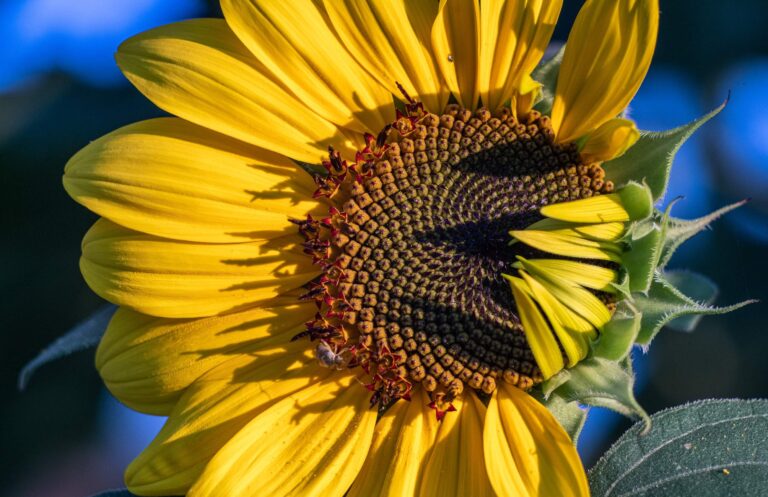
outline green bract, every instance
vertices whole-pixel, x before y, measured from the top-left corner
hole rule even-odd
[[[621,273],[615,286],[618,299],[612,319],[604,326],[598,339],[592,342],[588,356],[572,368],[562,370],[541,385],[539,397],[569,432],[575,443],[586,413],[579,405],[607,407],[625,415],[642,418],[648,431],[651,420],[635,399],[632,389],[634,381],[630,353],[634,345],[646,347],[664,326],[683,331],[692,331],[702,316],[729,312],[752,302],[748,301],[724,307],[711,306],[717,294],[717,286],[705,276],[682,270],[671,270],[666,267],[676,249],[685,241],[706,228],[719,217],[745,203],[737,202],[696,220],[682,220],[671,216],[674,200],[663,210],[653,206],[663,198],[677,151],[698,128],[719,113],[726,103],[688,124],[663,132],[641,131],[638,141],[621,156],[603,163],[607,179],[613,181],[622,204],[630,218],[621,241],[623,249],[620,258]],[[534,74],[543,85],[537,108],[545,113],[551,108],[553,91],[561,60],[562,51],[541,65]]]

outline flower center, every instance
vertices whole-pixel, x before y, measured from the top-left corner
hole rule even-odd
[[[502,277],[520,255],[530,256],[535,250],[520,244],[510,246],[509,230],[523,229],[541,218],[538,210],[544,205],[589,197],[613,189],[599,164],[584,165],[574,144],[556,144],[548,118],[534,111],[518,121],[507,108],[494,117],[485,108],[474,112],[450,104],[442,116],[426,113],[411,104],[408,115],[402,115],[359,152],[354,163],[344,162],[334,151],[325,165],[330,174],[318,179],[318,195],[329,196],[335,205],[327,219],[296,222],[307,239],[306,250],[324,270],[322,278],[312,283],[306,297],[316,299],[321,310],[303,333],[318,341],[318,360],[329,367],[361,366],[370,376],[374,400],[383,403],[407,395],[412,385],[419,383],[428,391],[449,401],[467,386],[490,395],[500,379],[526,389],[542,379],[522,329],[509,285]]]

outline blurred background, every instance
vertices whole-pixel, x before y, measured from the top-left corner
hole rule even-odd
[[[85,285],[78,272],[79,239],[96,218],[68,198],[61,186],[61,172],[68,158],[91,140],[125,124],[162,114],[121,77],[112,56],[120,41],[137,32],[180,19],[222,15],[215,0],[0,0],[0,184],[3,188],[0,253],[2,257],[0,310],[5,326],[0,345],[2,404],[0,408],[0,496],[85,497],[100,490],[122,486],[122,469],[156,433],[164,420],[130,412],[106,393],[92,365],[93,351],[78,353],[42,368],[23,393],[15,385],[19,370],[46,345],[103,304]],[[731,304],[751,297],[768,301],[768,140],[768,39],[765,35],[768,4],[762,0],[741,0],[737,6],[717,0],[663,0],[659,41],[651,72],[631,106],[631,114],[642,129],[661,130],[684,124],[719,105],[730,94],[727,109],[697,133],[678,154],[667,199],[684,196],[672,212],[679,217],[695,217],[746,197],[753,200],[683,246],[670,266],[688,268],[708,275],[721,285],[717,304]],[[638,400],[651,412],[696,399],[715,397],[768,397],[768,334],[761,319],[766,316],[764,304],[757,304],[728,315],[704,318],[694,335],[665,330],[655,341],[648,356],[636,350]],[[630,423],[603,410],[593,410],[579,447],[588,468]],[[554,39],[564,41],[581,2],[566,2]]]

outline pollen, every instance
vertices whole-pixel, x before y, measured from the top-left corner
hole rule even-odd
[[[528,257],[539,252],[523,244],[509,245],[509,230],[521,230],[542,219],[540,209],[545,205],[591,197],[613,190],[600,165],[583,163],[575,143],[557,144],[548,118],[534,111],[519,119],[506,107],[494,115],[484,108],[474,112],[450,104],[442,115],[429,114],[414,102],[376,137],[367,135],[367,145],[349,162],[332,149],[325,165],[327,175],[317,177],[317,196],[328,197],[333,205],[327,218],[295,221],[306,238],[305,252],[324,269],[322,277],[311,283],[304,298],[316,300],[319,312],[302,334],[323,342],[323,360],[337,366],[341,360],[327,350],[346,351],[348,367],[361,367],[368,376],[373,401],[384,404],[408,395],[412,387],[419,384],[441,403],[448,402],[467,387],[489,395],[502,380],[526,390],[543,379],[529,346],[509,286],[502,276],[521,256]]]

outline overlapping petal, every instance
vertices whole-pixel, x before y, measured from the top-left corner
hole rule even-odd
[[[127,40],[119,48],[116,59],[125,76],[146,96],[159,107],[186,120],[249,143],[272,150],[294,159],[315,163],[325,156],[329,145],[351,154],[356,148],[339,127],[307,106],[286,89],[282,82],[267,71],[238,39],[222,19],[195,19],[172,24],[150,30]]]
[[[534,89],[530,74],[540,60],[552,34],[562,4],[561,0],[528,0],[521,2],[512,2],[501,0],[482,2],[478,0],[442,0],[440,4],[432,35],[433,47],[438,65],[450,89],[465,108],[474,109],[481,97],[483,105],[493,110],[519,93],[528,93]]]
[[[608,2],[600,0],[588,0],[579,13],[569,36],[558,79],[552,110],[552,125],[560,142],[573,141],[591,132],[623,111],[638,89],[648,70],[656,42],[659,15],[658,0],[621,0]]]
[[[480,39],[477,75],[477,87],[484,106],[495,110],[517,94],[530,93],[535,87],[535,83],[530,79],[530,74],[540,61],[549,42],[562,6],[562,0],[527,0],[520,2],[513,2],[505,0],[496,0],[480,4]]]
[[[437,63],[450,90],[464,108],[471,109],[476,108],[479,95],[479,88],[476,82],[479,56],[480,36],[480,0],[440,0],[438,12],[432,32],[432,45]]]
[[[290,342],[291,338],[304,329],[304,323],[312,318],[316,310],[312,304],[292,304],[253,309],[239,313],[203,319],[187,320],[175,320],[151,317],[122,308],[113,317],[96,352],[96,365],[108,389],[123,403],[134,409],[152,414],[168,414],[184,389],[202,375],[225,362],[242,355],[254,359],[275,347]]]
[[[392,94],[375,80],[350,54],[336,35],[327,20],[327,14],[320,3],[309,0],[278,1],[268,0],[221,0],[221,6],[227,23],[260,63],[265,67],[309,108],[338,125],[360,132],[377,132],[395,117]]]
[[[283,350],[260,349],[258,358],[241,355],[216,367],[195,381],[182,395],[162,429],[152,442],[126,470],[126,482],[132,491],[140,495],[178,495],[185,494],[215,454],[241,429],[262,412],[280,400],[328,377],[331,373],[330,369],[313,366],[314,356],[306,351],[311,347],[305,340],[276,345]]]
[[[73,198],[94,212],[131,229],[167,238],[210,243],[241,242],[269,239],[296,232],[288,216],[302,217],[320,208],[320,204],[312,200],[312,193],[316,187],[310,176],[288,159],[272,152],[245,144],[175,118],[161,118],[133,124],[117,130],[93,142],[72,157],[65,168],[64,187]]]
[[[502,383],[492,396],[486,413],[483,438],[486,465],[491,484],[498,495],[511,495],[523,497],[555,496],[562,497],[588,497],[589,491],[586,476],[575,448],[565,431],[547,409],[527,393],[515,387]]]
[[[176,241],[132,231],[103,219],[95,224],[84,238],[80,267],[85,280],[94,291],[107,300],[149,315],[174,318],[201,317],[238,310],[260,303],[300,287],[317,275],[317,269],[302,252],[300,235],[295,234],[273,239],[237,244],[208,244]]]
[[[310,496],[343,495],[361,468],[372,440],[377,410],[372,407],[364,390],[356,388],[354,374],[334,375],[286,397],[262,412],[236,434],[213,458],[188,493],[188,497],[202,497],[226,495],[232,497],[251,497],[255,495],[284,496]]]
[[[581,151],[581,156],[585,162],[603,162],[620,156],[633,145],[636,143],[640,136],[640,134],[634,122],[626,119],[616,118],[605,122],[589,135]]]
[[[449,413],[439,425],[437,437],[425,468],[420,491],[417,495],[421,497],[492,497],[496,495],[491,487],[485,467],[483,448],[483,427],[486,408],[474,393],[468,392],[453,402],[456,412]]]
[[[420,387],[410,401],[400,400],[390,407],[377,423],[373,440],[362,470],[346,497],[375,497],[417,495],[428,456],[437,436],[438,424],[433,410],[428,407],[429,398]]]
[[[418,98],[432,112],[440,112],[446,105],[449,93],[436,66],[429,47],[431,29],[437,13],[438,2],[399,0],[343,0],[324,0],[325,8],[340,39],[359,63],[375,77],[378,82],[399,98],[404,98],[396,84],[401,84],[411,97]]]

